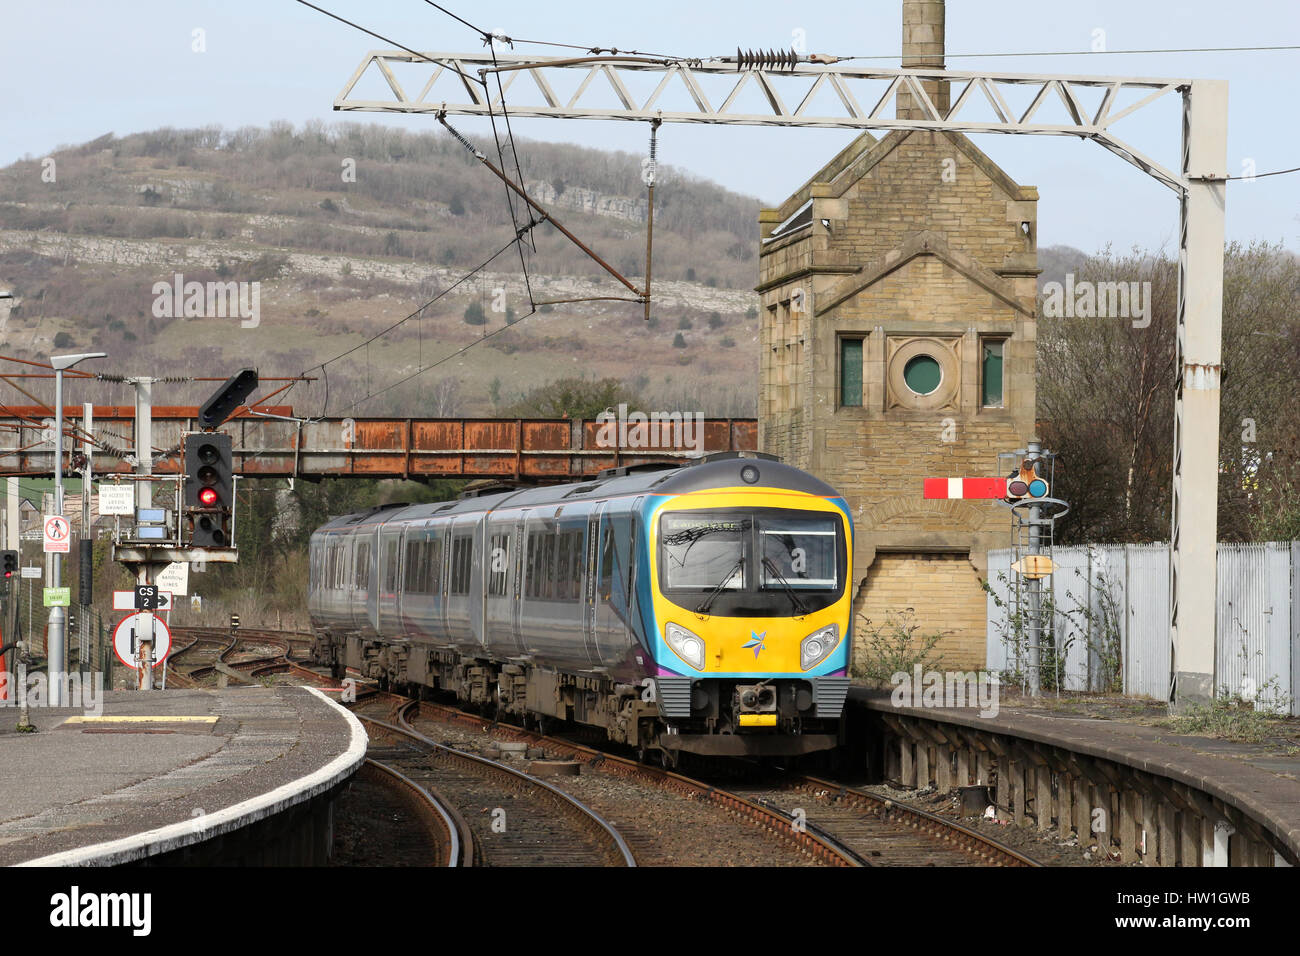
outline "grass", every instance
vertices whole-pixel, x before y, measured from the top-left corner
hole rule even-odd
[[[1179,734],[1213,737],[1237,741],[1259,743],[1271,737],[1292,736],[1300,732],[1294,721],[1282,716],[1241,706],[1229,699],[1218,699],[1207,705],[1195,705],[1185,714],[1173,716],[1159,724]]]

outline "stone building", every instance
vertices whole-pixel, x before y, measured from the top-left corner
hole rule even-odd
[[[760,447],[826,480],[850,501],[855,525],[855,632],[859,653],[871,631],[910,607],[923,634],[942,633],[939,649],[946,667],[981,668],[985,660],[985,578],[988,550],[1009,545],[1010,518],[1005,508],[991,501],[922,501],[922,478],[995,475],[998,453],[1015,450],[1035,433],[1036,188],[1017,184],[964,135],[952,133],[895,130],[879,139],[863,133],[778,208],[760,213],[761,368],[759,405]],[[942,0],[904,0],[904,66],[943,67],[944,13]],[[933,82],[926,94],[946,105],[949,84]],[[910,100],[899,99],[897,116],[912,119]]]

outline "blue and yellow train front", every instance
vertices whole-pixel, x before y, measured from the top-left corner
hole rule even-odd
[[[710,754],[791,755],[827,749],[838,743],[850,663],[852,521],[844,499],[773,487],[741,487],[702,490],[648,500],[643,525],[650,529],[648,597],[654,620],[647,628],[655,638],[656,696],[663,725],[658,744],[664,749]]]

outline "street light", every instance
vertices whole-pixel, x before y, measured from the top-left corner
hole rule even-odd
[[[50,363],[56,372],[54,455],[55,487],[55,512],[62,516],[64,498],[62,465],[63,443],[63,371],[85,360],[107,357],[107,353],[97,352],[51,356]],[[47,629],[49,697],[52,706],[65,706],[66,637],[66,614],[63,606],[57,605],[50,609]],[[47,587],[58,588],[61,584],[61,553],[52,551],[47,573]],[[88,489],[82,488],[83,495],[88,494]]]

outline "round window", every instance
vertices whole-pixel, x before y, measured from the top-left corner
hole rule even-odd
[[[942,377],[942,372],[940,364],[936,359],[929,355],[922,354],[914,357],[907,362],[904,368],[904,381],[910,390],[919,395],[928,395],[932,393],[939,387]]]

